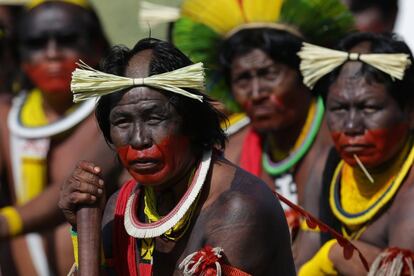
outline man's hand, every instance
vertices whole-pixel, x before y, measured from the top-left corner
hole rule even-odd
[[[101,210],[103,210],[105,203],[105,191],[104,182],[100,176],[101,168],[90,162],[84,161],[80,161],[72,174],[63,184],[60,192],[59,207],[62,211],[67,221],[74,227],[76,227],[76,211],[83,205],[91,205],[98,202]]]

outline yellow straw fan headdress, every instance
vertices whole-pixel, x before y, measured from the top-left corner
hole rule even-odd
[[[200,95],[196,95],[185,90],[182,88],[195,89],[204,92],[204,71],[202,63],[197,63],[168,72],[163,73],[142,78],[131,78],[105,73],[94,69],[80,60],[77,68],[72,74],[71,89],[73,93],[73,102],[79,102],[91,98],[97,97],[124,90],[130,88],[140,86],[145,86],[168,91],[188,97],[197,100],[202,101],[203,97]]]
[[[354,23],[352,15],[340,0],[203,0],[184,0],[181,7],[181,17],[174,22],[171,36],[174,44],[195,62],[203,62],[209,70],[207,72],[207,91],[212,97],[222,101],[230,112],[237,112],[239,108],[230,94],[230,90],[219,67],[218,48],[222,41],[243,29],[252,28],[270,28],[282,30],[293,34],[307,41],[323,45],[329,44],[354,29]]]
[[[300,69],[304,79],[304,84],[312,89],[319,79],[333,71],[336,68],[348,61],[360,61],[372,66],[381,71],[389,75],[393,80],[397,79],[402,81],[405,71],[411,64],[410,58],[408,54],[400,53],[375,53],[367,54],[351,53],[325,48],[307,43],[303,43],[302,49],[297,53],[301,60]]]

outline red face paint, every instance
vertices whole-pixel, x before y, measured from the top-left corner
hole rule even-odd
[[[409,129],[408,124],[399,124],[392,127],[384,129],[366,130],[363,135],[357,136],[349,136],[342,132],[331,132],[331,133],[335,146],[341,157],[345,162],[352,166],[357,165],[354,154],[358,156],[362,163],[368,167],[374,167],[379,165],[390,159],[395,154],[398,149],[397,148],[401,143],[401,141],[407,137]]]
[[[124,166],[136,181],[144,185],[155,185],[162,184],[173,176],[177,174],[181,167],[188,163],[184,159],[189,157],[184,153],[189,151],[189,141],[188,137],[182,136],[171,136],[166,138],[160,144],[154,144],[149,148],[141,150],[137,150],[128,145],[117,148],[118,154]]]
[[[286,105],[281,98],[273,94],[270,97],[270,101],[276,109],[280,111],[280,112],[284,112],[286,109]]]
[[[70,93],[70,88],[71,76],[72,72],[76,69],[76,65],[77,59],[73,58],[67,58],[62,60],[56,61],[45,61],[34,63],[27,63],[23,64],[23,68],[25,72],[29,77],[34,84],[41,90],[46,93]]]

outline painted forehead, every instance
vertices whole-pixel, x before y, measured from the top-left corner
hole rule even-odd
[[[236,65],[243,67],[258,67],[267,66],[275,62],[263,51],[259,49],[255,49],[247,53],[237,56],[233,59],[233,66]]]
[[[62,3],[56,3],[54,2],[49,4],[45,4],[35,8],[27,13],[23,26],[24,30],[19,34],[23,38],[33,36],[46,35],[46,34],[62,32],[84,32],[88,28],[85,25],[85,20],[82,20],[85,12],[82,8],[75,6]]]
[[[151,61],[153,56],[153,50],[151,49],[147,49],[142,51],[141,51],[134,55],[129,61],[127,66],[125,70],[125,75],[126,77],[137,78],[147,77],[149,74]]]
[[[121,99],[116,105],[116,107],[121,107],[125,105],[137,105],[137,107],[142,105],[153,104],[162,106],[166,106],[169,101],[166,95],[159,91],[148,87],[136,87],[131,89],[124,94]]]
[[[127,66],[125,70],[125,76],[132,78],[140,78],[147,77],[149,74],[151,61],[153,56],[153,49],[146,49],[134,55],[129,61]],[[141,101],[146,101],[153,100],[166,102],[168,100],[164,93],[150,87],[142,86],[132,88],[125,94],[120,102],[121,104],[127,101],[132,101],[137,103]]]
[[[345,81],[347,82],[361,78],[366,80],[366,76],[362,75],[362,70],[363,66],[368,66],[363,63],[364,62],[356,61],[347,61],[342,67],[338,76],[336,80],[336,83]],[[355,53],[361,53],[363,54],[372,52],[371,51],[371,43],[366,41],[359,43],[351,48],[348,52]]]

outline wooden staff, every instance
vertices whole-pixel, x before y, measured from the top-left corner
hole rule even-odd
[[[99,276],[101,248],[101,217],[102,215],[100,209],[96,206],[87,206],[80,208],[77,212],[77,221],[78,243],[79,269],[77,275],[84,276]]]

